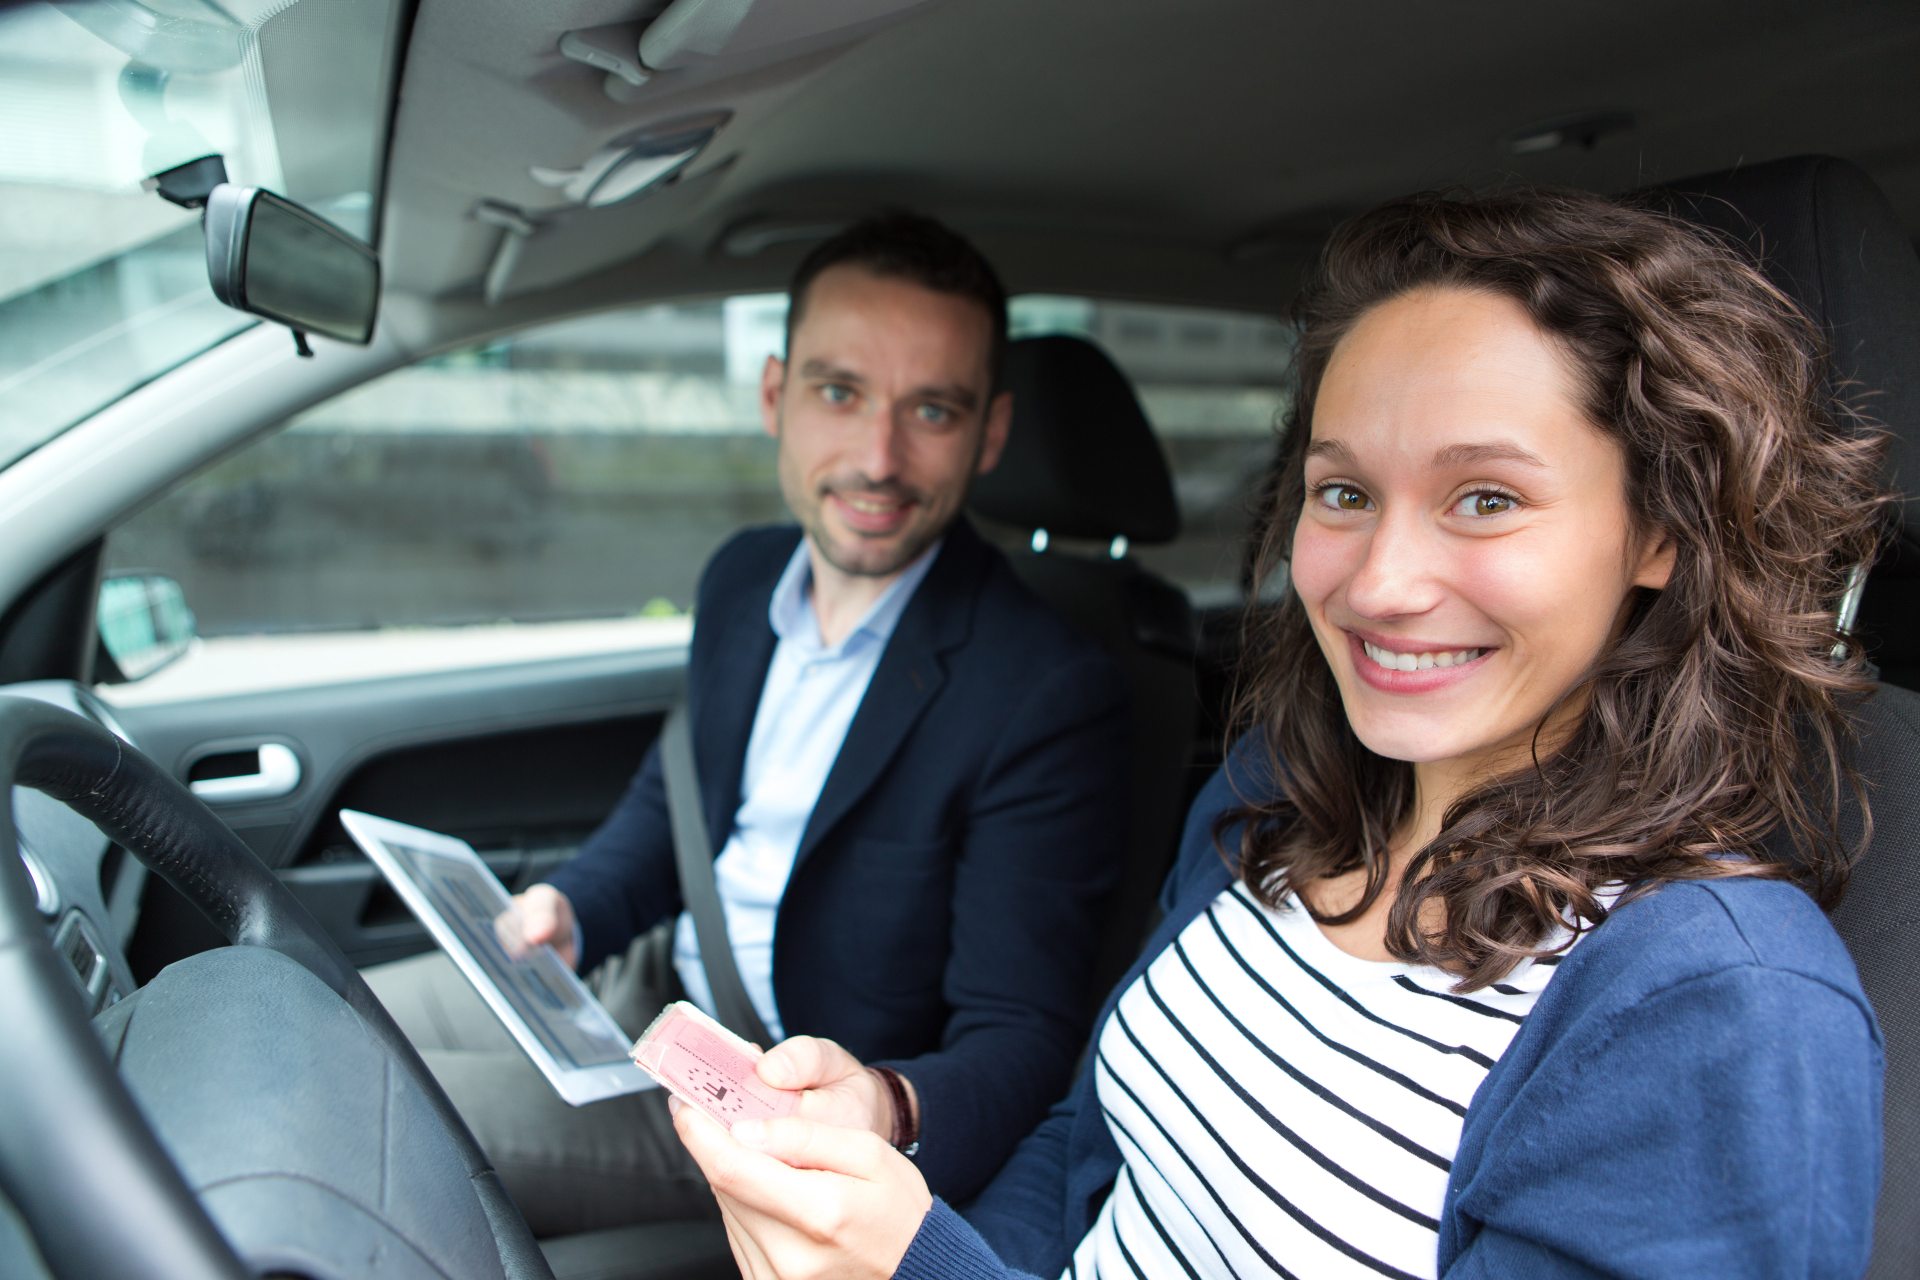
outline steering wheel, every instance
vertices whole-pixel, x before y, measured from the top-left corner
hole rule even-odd
[[[21,1213],[45,1260],[59,1277],[150,1276],[165,1280],[241,1280],[264,1273],[324,1277],[498,1276],[505,1280],[552,1280],[532,1234],[452,1104],[346,957],[271,871],[200,802],[144,755],[88,720],[40,702],[0,697],[0,876],[0,1005],[8,1014],[0,1051],[8,1114],[0,1129],[0,1188]],[[35,788],[69,805],[189,898],[232,944],[178,963],[92,1022],[67,964],[54,950],[17,848],[10,797],[15,784]]]

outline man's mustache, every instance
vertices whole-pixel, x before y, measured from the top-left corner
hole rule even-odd
[[[821,492],[823,496],[830,495],[846,498],[862,498],[907,503],[920,502],[922,495],[916,490],[896,480],[872,481],[862,475],[844,478],[832,478],[822,483]]]

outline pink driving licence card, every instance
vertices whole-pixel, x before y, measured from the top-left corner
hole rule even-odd
[[[793,1113],[801,1094],[767,1085],[755,1075],[755,1064],[761,1053],[693,1006],[683,1001],[668,1005],[643,1034],[632,1050],[633,1060],[683,1102],[696,1106],[726,1127],[745,1119],[771,1119]]]

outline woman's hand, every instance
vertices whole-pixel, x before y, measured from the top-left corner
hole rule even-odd
[[[895,1273],[933,1200],[918,1170],[874,1132],[795,1117],[739,1123],[729,1132],[698,1109],[674,1103],[676,1131],[715,1191],[736,1262],[746,1280],[885,1280]]]
[[[756,1071],[762,1081],[777,1088],[805,1091],[797,1112],[800,1117],[831,1125],[868,1130],[887,1140],[895,1133],[892,1098],[886,1086],[855,1057],[831,1039],[797,1035],[781,1042],[759,1060]],[[911,1083],[902,1077],[912,1107],[915,1103]]]

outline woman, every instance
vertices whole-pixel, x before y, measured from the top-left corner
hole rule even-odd
[[[1478,199],[1416,197],[1367,214],[1338,231],[1301,306],[1296,392],[1262,554],[1265,571],[1289,561],[1292,590],[1250,646],[1241,743],[1198,801],[1166,893],[1167,919],[1106,1010],[1083,1080],[962,1219],[930,1198],[909,1163],[870,1135],[797,1120],[727,1132],[684,1111],[678,1129],[714,1184],[745,1275],[796,1276],[1853,1276],[1866,1266],[1879,1164],[1880,1039],[1846,952],[1819,911],[1845,884],[1836,812],[1853,779],[1841,760],[1844,698],[1865,687],[1857,653],[1837,659],[1834,609],[1847,569],[1872,555],[1879,439],[1833,422],[1810,325],[1738,256],[1674,221],[1582,194],[1525,192]],[[766,1059],[769,1080],[792,1084],[831,1048],[789,1042]]]

